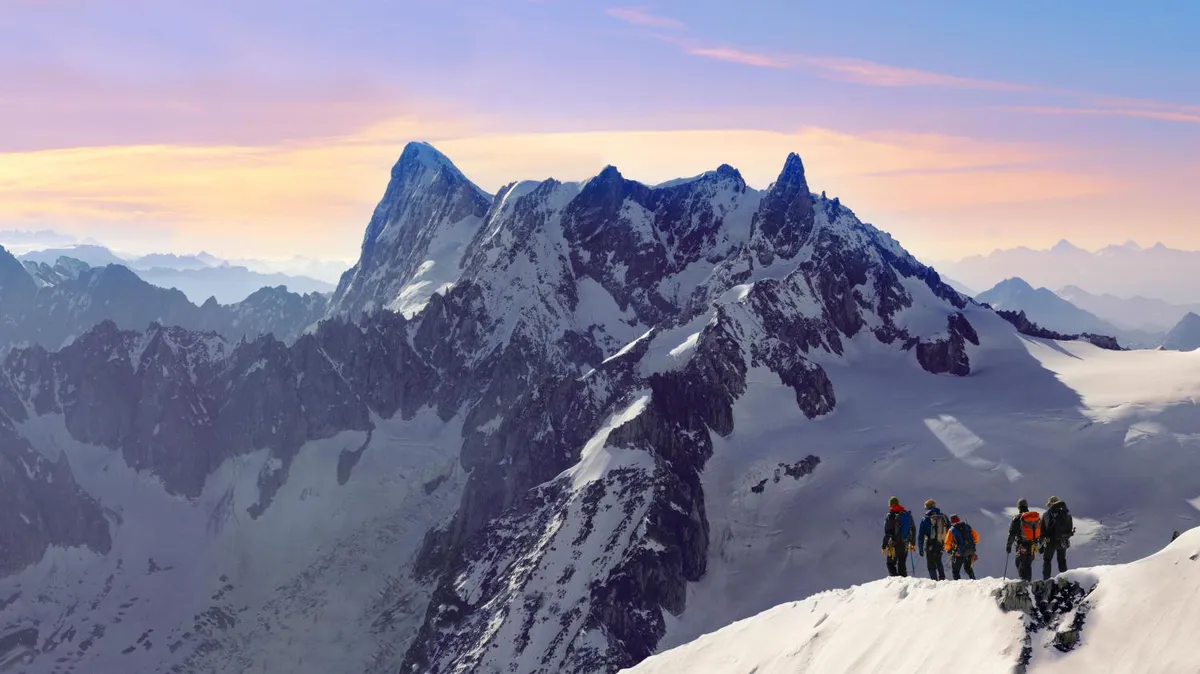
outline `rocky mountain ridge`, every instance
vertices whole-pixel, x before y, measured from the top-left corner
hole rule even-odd
[[[111,320],[124,329],[144,330],[152,323],[203,331],[215,331],[234,341],[270,333],[289,343],[322,318],[326,311],[327,297],[316,293],[301,295],[290,292],[283,286],[261,288],[239,303],[223,305],[211,298],[202,305],[192,304],[181,291],[153,286],[122,265],[91,267],[79,260],[62,257],[53,265],[30,262],[21,263],[0,247],[0,266],[6,270],[0,278],[0,299],[5,317],[0,324],[0,355],[15,346],[41,345],[54,350],[61,347],[103,321]]]
[[[964,312],[971,304],[884,233],[862,222],[836,200],[811,194],[799,156],[789,155],[777,180],[765,190],[752,190],[731,166],[657,188],[626,179],[612,166],[583,183],[518,182],[486,196],[431,146],[411,143],[393,169],[393,179],[368,227],[359,264],[345,275],[330,305],[331,318],[290,345],[268,336],[234,345],[216,336],[157,326],[138,334],[104,322],[56,353],[35,347],[10,353],[0,384],[7,426],[17,432],[33,417],[61,418],[74,440],[119,451],[129,466],[159,477],[168,492],[194,498],[222,463],[266,448],[250,518],[269,512],[302,446],[347,431],[372,431],[382,419],[409,418],[431,408],[443,422],[461,420],[462,496],[455,515],[427,533],[420,553],[405,573],[433,592],[426,606],[410,607],[423,626],[392,662],[404,671],[481,671],[513,666],[527,672],[609,672],[646,658],[665,633],[664,613],[684,610],[686,585],[704,576],[710,542],[700,477],[717,439],[733,431],[732,407],[752,375],[774,377],[793,392],[795,406],[810,420],[829,414],[838,404],[826,367],[866,340],[932,374],[968,375],[980,337]],[[353,479],[354,454],[339,465],[339,484]]]

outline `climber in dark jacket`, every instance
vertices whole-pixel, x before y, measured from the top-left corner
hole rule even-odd
[[[1006,547],[1006,553],[1011,553],[1015,544],[1017,549],[1016,566],[1020,578],[1025,581],[1032,581],[1033,560],[1037,552],[1039,541],[1041,537],[1041,527],[1040,518],[1038,514],[1029,510],[1026,499],[1020,499],[1017,505],[1018,515],[1014,517],[1010,526]]]
[[[1047,512],[1041,517],[1041,542],[1040,547],[1043,553],[1043,579],[1048,580],[1051,575],[1052,558],[1057,556],[1059,573],[1067,572],[1066,550],[1070,545],[1070,537],[1075,533],[1072,517],[1065,503],[1056,496],[1051,496],[1047,503]]]
[[[946,575],[943,560],[943,545],[945,536],[949,529],[949,521],[946,515],[941,512],[933,499],[928,499],[924,504],[926,508],[925,516],[920,524],[917,542],[918,553],[926,558],[927,566],[930,578],[936,580],[946,580]]]
[[[882,550],[887,562],[889,576],[907,576],[907,554],[915,548],[916,530],[912,514],[900,504],[898,498],[893,496],[889,500],[889,510],[885,521]]]

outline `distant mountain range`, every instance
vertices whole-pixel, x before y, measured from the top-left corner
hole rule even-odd
[[[1200,304],[1200,282],[1194,270],[1200,269],[1200,252],[1172,249],[1160,243],[1146,249],[1133,242],[1107,247],[1095,252],[1087,251],[1064,240],[1048,250],[1036,250],[1025,247],[996,251],[986,256],[973,256],[961,260],[939,262],[934,265],[941,273],[973,288],[989,288],[1005,279],[1019,277],[1036,287],[1063,288],[1070,286],[1085,288],[1091,293],[1127,298],[1140,296],[1159,299],[1176,304]]]
[[[122,257],[103,245],[81,244],[27,252],[19,256],[20,261],[53,267],[63,257],[80,261],[91,267],[118,265],[128,268],[144,280],[159,287],[179,289],[192,301],[199,304],[214,296],[219,303],[239,303],[263,287],[285,286],[290,290],[301,294],[331,292],[345,266],[335,262],[324,262],[303,258],[274,262],[252,259],[228,261],[204,252],[193,255],[155,253],[138,257]],[[318,274],[325,278],[317,278],[301,273],[306,271]]]
[[[272,334],[285,343],[294,340],[323,316],[328,304],[326,296],[316,293],[301,295],[281,286],[259,288],[239,303],[222,304],[211,298],[201,305],[192,302],[179,290],[162,288],[145,280],[125,266],[114,264],[96,267],[72,258],[61,257],[52,265],[27,260],[22,263],[0,246],[0,355],[17,346],[39,345],[56,350],[103,321],[113,321],[118,328],[145,330],[151,323],[216,333],[232,341]]]
[[[1160,299],[1140,296],[1124,298],[1108,294],[1096,295],[1076,286],[1067,286],[1056,291],[1058,295],[1080,308],[1090,312],[1123,328],[1150,331],[1165,331],[1171,329],[1187,314],[1193,312],[1200,313],[1200,303],[1192,304],[1173,304]]]
[[[1116,337],[1123,345],[1139,348],[1152,348],[1160,343],[1162,333],[1134,330],[1121,327],[1075,305],[1047,288],[1035,288],[1022,278],[1009,278],[977,296],[976,300],[987,304],[996,309],[1025,313],[1029,319],[1044,328],[1061,333],[1078,334],[1084,333]]]

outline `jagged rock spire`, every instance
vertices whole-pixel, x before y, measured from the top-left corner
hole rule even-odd
[[[753,245],[759,264],[768,265],[778,257],[789,259],[795,256],[812,230],[816,218],[812,199],[807,182],[803,164],[798,154],[790,152],[777,179],[767,190],[755,220],[755,237]]]

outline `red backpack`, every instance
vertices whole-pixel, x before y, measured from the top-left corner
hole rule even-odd
[[[1027,512],[1021,515],[1021,534],[1024,541],[1031,543],[1037,542],[1040,538],[1041,534],[1040,516],[1035,512]]]

